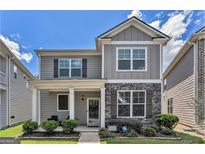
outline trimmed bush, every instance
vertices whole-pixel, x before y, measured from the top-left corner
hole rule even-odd
[[[23,127],[23,131],[26,133],[31,133],[38,128],[38,123],[36,122],[31,121],[33,120],[29,120],[25,122],[22,127]]]
[[[159,128],[153,125],[147,125],[147,127],[150,127],[156,130],[156,132],[159,132],[160,131]]]
[[[145,128],[143,132],[144,136],[151,137],[152,137],[156,136],[156,132],[157,134],[156,130],[151,127],[150,128],[149,126]]]
[[[100,137],[103,138],[111,138],[115,137],[114,133],[113,133],[106,128],[101,128],[99,132]]]
[[[142,129],[142,125],[141,121],[129,119],[113,119],[108,121],[108,125],[115,125],[117,126],[117,130],[120,131],[122,131],[122,127],[125,126],[127,126],[129,130],[130,128],[130,130],[132,129],[136,131],[138,133],[140,133]]]
[[[48,120],[42,123],[42,128],[48,132],[48,133],[52,133],[59,125],[59,122],[58,122],[54,120]]]
[[[174,134],[173,130],[165,127],[163,127],[161,131],[162,134],[166,135],[170,135]]]
[[[160,114],[156,116],[156,122],[155,120],[156,124],[160,127],[159,128],[165,127],[171,129],[173,129],[176,125],[179,120],[180,119],[176,116],[171,114]]]
[[[75,120],[65,120],[63,121],[62,121],[61,125],[63,129],[64,134],[65,133],[69,133],[68,134],[74,131],[72,130],[77,127],[79,125],[79,121]]]
[[[130,129],[126,135],[128,137],[137,137],[138,135],[138,134],[135,130],[131,129],[131,131]]]

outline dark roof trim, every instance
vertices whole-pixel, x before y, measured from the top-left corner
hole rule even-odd
[[[143,21],[139,19],[134,16],[130,18],[117,25],[109,30],[98,36],[97,38],[99,38],[105,34],[120,26],[128,21],[132,19],[134,19],[144,24],[155,31],[156,31],[165,36],[169,38],[171,37],[165,34],[153,27]]]
[[[204,26],[197,31],[194,33],[198,33],[205,29],[205,26]]]

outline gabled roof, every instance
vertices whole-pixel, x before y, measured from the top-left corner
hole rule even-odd
[[[153,27],[143,21],[139,19],[134,16],[130,18],[121,23],[107,31],[97,37],[97,39],[105,38],[109,38],[109,34],[110,36],[113,32],[114,31],[118,31],[120,28],[120,31],[124,30],[126,27],[125,25],[130,23],[133,22],[137,25],[132,24],[134,25],[132,26],[140,25],[138,26],[143,26],[147,32],[148,31],[149,31],[156,34],[158,36],[156,37],[152,37],[155,38],[165,38],[169,39],[170,38],[169,36],[165,34]],[[123,26],[125,27],[123,30]]]
[[[194,43],[198,40],[203,38],[204,40],[205,36],[205,26],[204,26],[193,34],[191,36],[182,47],[174,58],[171,62],[167,69],[165,71],[163,75],[163,79],[165,79],[178,63],[189,50],[190,48],[193,44]]]
[[[5,43],[2,39],[0,39],[0,43],[2,43],[2,44],[7,50],[6,51],[10,57],[12,57],[14,62],[18,68],[20,68],[22,72],[26,74],[30,79],[31,80],[35,80],[35,78],[30,72],[20,61],[13,53]]]

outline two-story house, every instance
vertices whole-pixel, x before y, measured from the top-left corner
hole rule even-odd
[[[32,82],[34,87],[33,92],[33,110],[32,118],[40,123],[50,118],[61,120],[70,119],[78,119],[81,125],[105,127],[106,122],[110,119],[125,118],[145,119],[154,117],[157,114],[161,113],[162,81],[162,71],[163,53],[162,48],[169,39],[169,37],[135,17],[132,17],[109,30],[96,38],[96,49],[92,50],[36,50],[39,60],[40,80],[36,80]]]
[[[0,38],[0,129],[32,118],[32,92],[29,87],[30,87],[28,81],[30,80],[34,80],[33,76],[22,64],[7,46]]]
[[[164,99],[163,108],[163,113],[169,113],[177,115],[180,119],[180,123],[196,129],[200,123],[200,119],[205,115],[205,26],[198,31],[192,35],[184,45],[165,71],[163,76],[165,87],[163,99]]]

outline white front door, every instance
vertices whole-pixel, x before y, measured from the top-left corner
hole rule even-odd
[[[99,111],[100,105],[100,98],[88,98],[87,101],[87,126],[99,126],[100,118],[99,119],[100,115],[99,113],[100,109]]]

